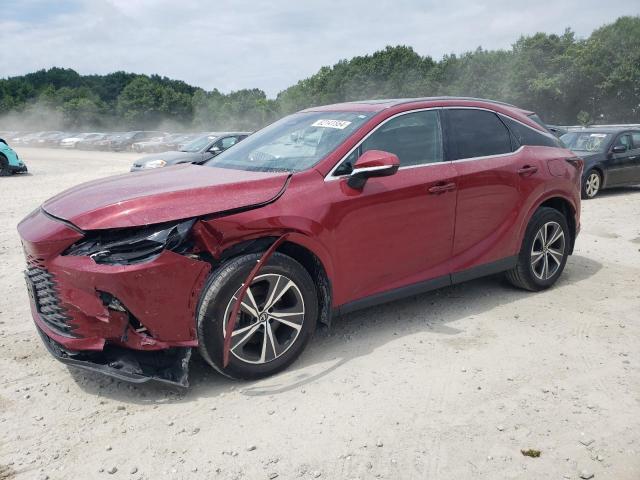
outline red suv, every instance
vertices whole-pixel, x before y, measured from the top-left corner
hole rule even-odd
[[[281,119],[203,165],[188,164],[102,179],[75,187],[49,200],[18,224],[28,264],[26,275],[34,320],[48,350],[62,361],[139,382],[154,379],[186,385],[186,368],[193,347],[217,370],[234,378],[256,378],[275,373],[292,363],[303,350],[318,322],[329,324],[331,316],[502,271],[515,286],[534,291],[550,287],[559,278],[579,231],[581,160],[560,145],[534,114],[500,102],[450,97],[347,103],[308,109]]]

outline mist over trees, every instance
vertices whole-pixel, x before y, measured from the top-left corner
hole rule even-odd
[[[215,89],[208,92],[180,81],[158,76],[119,72],[103,75],[80,75],[72,69],[54,68],[0,80],[0,127],[7,129],[62,128],[69,129],[114,129],[157,128],[176,130],[256,129],[284,115],[310,106],[365,99],[448,95],[475,96],[504,101],[535,111],[548,123],[564,124],[587,123],[640,123],[640,17],[623,17],[594,31],[588,38],[578,39],[570,29],[561,35],[540,33],[519,38],[509,50],[485,50],[481,48],[459,55],[447,55],[439,61],[421,56],[408,46],[391,46],[372,54],[341,61],[330,67],[323,67],[315,74],[280,92],[275,99],[269,99],[261,89],[245,89],[225,94]]]

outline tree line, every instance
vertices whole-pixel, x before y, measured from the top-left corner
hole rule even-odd
[[[161,76],[118,72],[105,75],[81,75],[71,69],[54,68],[0,80],[0,126],[6,130],[26,119],[40,128],[95,129],[131,129],[160,128],[177,130],[256,129],[284,115],[310,106],[365,99],[451,95],[483,97],[507,102],[535,111],[549,123],[561,124],[590,123],[640,123],[640,17],[623,17],[596,30],[588,38],[580,39],[568,28],[562,35],[541,33],[521,37],[507,50],[485,50],[481,48],[459,55],[446,55],[439,61],[418,54],[409,46],[389,46],[370,55],[359,56],[323,67],[315,74],[286,89],[270,100],[261,89],[245,89],[225,94],[216,89],[209,91]]]

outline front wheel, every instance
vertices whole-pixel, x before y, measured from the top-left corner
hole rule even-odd
[[[307,271],[296,261],[290,257],[276,252],[259,272],[245,293],[233,332],[228,365],[223,366],[223,348],[227,324],[243,282],[261,254],[244,255],[228,262],[212,273],[204,289],[198,310],[198,327],[199,349],[203,358],[219,372],[232,378],[253,379],[269,376],[286,368],[300,355],[315,329],[318,315],[318,302],[315,285]]]
[[[514,286],[531,291],[539,291],[550,287],[557,281],[565,266],[568,256],[570,241],[570,234],[565,216],[557,210],[550,208],[544,207],[537,210],[532,217],[526,231],[516,267],[506,273],[506,277]]]

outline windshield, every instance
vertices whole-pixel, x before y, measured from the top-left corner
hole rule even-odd
[[[205,148],[208,144],[217,138],[217,137],[210,135],[199,137],[192,141],[183,145],[180,149],[180,151],[185,152],[198,152]]]
[[[288,116],[249,136],[244,140],[206,163],[208,166],[251,171],[301,171],[311,167],[335,149],[373,115],[372,113],[350,112],[303,112]]]
[[[560,137],[562,141],[567,147],[573,151],[590,152],[604,152],[613,134],[607,133],[583,132],[569,132]]]

